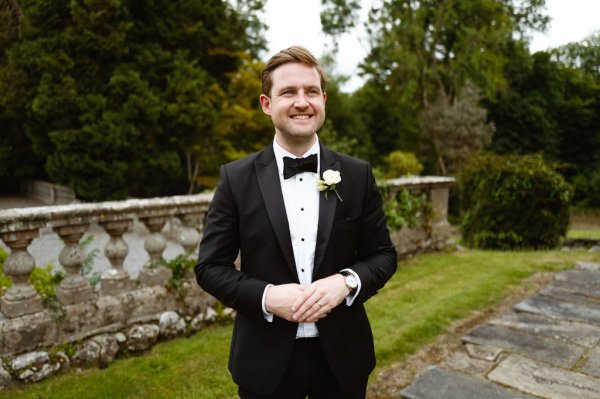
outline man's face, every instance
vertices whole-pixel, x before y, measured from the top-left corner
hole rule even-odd
[[[269,97],[264,94],[260,96],[263,111],[271,117],[276,130],[276,134],[284,140],[291,142],[303,141],[312,137],[323,125],[325,117],[325,111],[326,93],[322,92],[319,75],[315,67],[300,63],[288,63],[279,67],[272,72],[272,89]]]

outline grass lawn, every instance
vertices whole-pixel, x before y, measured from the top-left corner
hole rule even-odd
[[[600,254],[580,251],[500,252],[494,251],[469,251],[429,254],[400,262],[398,271],[383,290],[366,304],[373,329],[379,367],[373,374],[395,362],[400,361],[444,332],[452,322],[468,316],[474,312],[497,304],[523,282],[525,278],[537,272],[558,271],[572,267],[576,261],[600,261]],[[121,358],[104,369],[73,370],[29,386],[21,386],[0,392],[0,398],[177,398],[212,399],[236,397],[236,388],[230,380],[227,365],[231,328],[231,323],[224,325],[213,325],[188,338],[182,338],[159,344],[143,355]]]
[[[567,238],[574,239],[591,239],[600,240],[600,227],[597,229],[590,228],[586,228],[570,229],[567,233]]]
[[[567,233],[567,238],[575,239],[580,238],[593,239],[600,240],[600,210],[595,209],[585,211],[581,210],[576,210],[571,212],[569,229]]]

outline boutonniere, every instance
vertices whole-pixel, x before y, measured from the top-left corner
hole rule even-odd
[[[343,202],[336,189],[336,185],[341,181],[341,177],[340,172],[329,169],[323,173],[323,179],[317,180],[317,189],[320,191],[324,191],[325,195],[326,200],[328,192],[333,191],[339,200]]]

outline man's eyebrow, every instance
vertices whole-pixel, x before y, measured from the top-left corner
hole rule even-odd
[[[290,86],[285,86],[280,88],[278,91],[280,93],[290,90],[298,90],[298,88],[311,89],[316,89],[320,91],[321,89],[322,88],[318,85],[314,85],[300,86],[288,85]]]
[[[283,92],[289,90],[297,90],[297,86],[289,85],[290,86],[285,86],[280,88],[278,91],[279,92]]]

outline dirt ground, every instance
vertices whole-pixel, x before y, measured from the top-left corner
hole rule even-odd
[[[439,337],[432,343],[423,347],[417,352],[409,357],[405,361],[397,363],[379,372],[374,383],[369,386],[367,394],[367,399],[387,399],[398,398],[400,390],[411,383],[415,378],[426,370],[428,366],[439,364],[452,353],[462,350],[462,344],[460,338],[476,327],[509,310],[517,303],[533,295],[546,285],[550,283],[553,277],[554,273],[538,273],[528,279],[498,305],[475,313],[469,317],[458,321],[451,325],[447,333]]]

